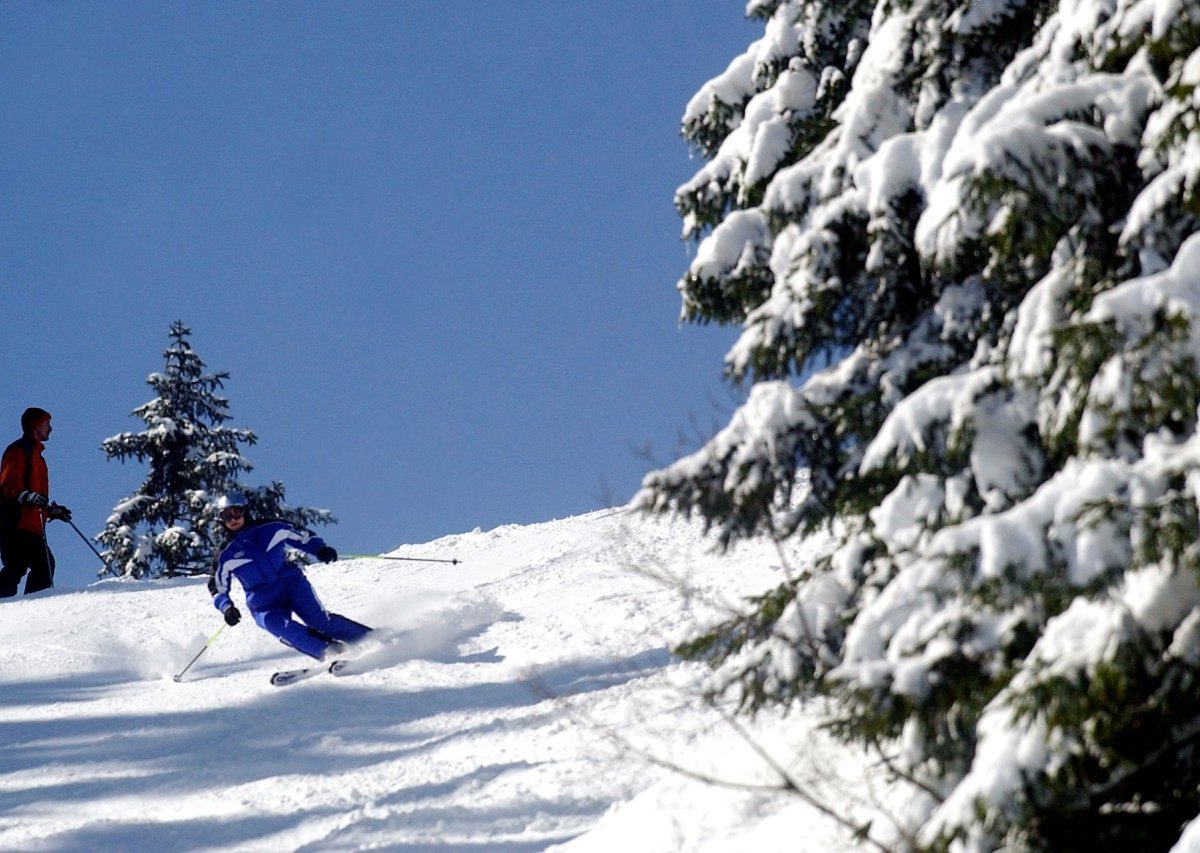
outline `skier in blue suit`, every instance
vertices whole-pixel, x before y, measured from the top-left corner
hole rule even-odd
[[[228,625],[236,625],[242,616],[230,597],[231,578],[236,578],[244,591],[246,605],[257,624],[286,644],[318,660],[328,659],[343,653],[346,644],[361,640],[372,629],[346,617],[325,610],[301,569],[287,560],[287,547],[297,548],[327,563],[337,560],[337,552],[315,534],[279,520],[253,522],[247,512],[247,500],[241,493],[233,492],[218,500],[222,523],[229,537],[216,559],[209,585],[215,607],[223,614]]]

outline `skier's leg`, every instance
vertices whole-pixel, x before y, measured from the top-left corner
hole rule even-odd
[[[321,604],[307,578],[301,575],[290,587],[289,592],[293,610],[309,627],[336,640],[353,643],[360,640],[371,631],[369,627],[335,613],[328,612]]]
[[[3,565],[0,569],[0,598],[16,596],[19,584],[29,567],[28,562],[29,556],[25,541],[25,531],[9,529],[0,538],[0,561]]]
[[[53,584],[54,566],[54,559],[44,539],[37,537],[31,537],[30,550],[28,562],[30,569],[25,585],[25,595],[51,588]]]
[[[19,583],[24,573],[24,568],[17,563],[15,558],[6,554],[2,558],[3,564],[0,568],[0,598],[12,597],[17,594]]]
[[[290,611],[282,608],[273,608],[252,612],[256,623],[262,628],[276,637],[285,644],[317,660],[321,659],[328,644],[325,640],[319,638],[310,633],[305,625],[291,618]]]
[[[336,638],[348,642],[357,642],[374,630],[370,627],[337,613],[329,613],[331,629],[329,632]]]
[[[19,583],[24,573],[22,569],[18,568],[15,562],[5,560],[2,567],[0,567],[0,598],[14,597],[17,594]]]

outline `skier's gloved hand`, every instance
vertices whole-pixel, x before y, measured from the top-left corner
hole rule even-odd
[[[66,507],[56,503],[51,503],[48,508],[47,513],[48,518],[62,520],[68,522],[72,521],[72,512]]]
[[[240,612],[235,605],[230,604],[223,612],[224,618],[227,625],[232,626],[237,625],[241,618]]]
[[[34,491],[25,490],[18,495],[17,501],[19,504],[31,506],[47,506],[48,500],[46,496]]]
[[[322,563],[329,563],[337,561],[338,555],[335,549],[327,545],[317,551],[316,556]]]

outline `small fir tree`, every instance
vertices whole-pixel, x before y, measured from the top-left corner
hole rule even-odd
[[[171,344],[164,352],[164,371],[151,374],[147,380],[158,396],[131,412],[147,425],[141,433],[123,433],[104,440],[101,445],[108,459],[149,463],[149,471],[140,488],[116,506],[99,537],[108,570],[117,575],[135,578],[169,577],[207,573],[220,534],[215,501],[224,492],[239,490],[248,496],[251,512],[259,518],[281,518],[301,526],[335,521],[327,510],[289,507],[284,503],[284,486],[277,481],[266,487],[249,488],[240,484],[238,476],[253,469],[239,451],[239,445],[253,445],[257,438],[251,430],[228,427],[228,401],[217,395],[229,373],[205,374],[205,365],[189,345],[191,330],[178,321],[170,327]]]

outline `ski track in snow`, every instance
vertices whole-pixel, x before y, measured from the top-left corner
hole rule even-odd
[[[846,849],[825,820],[792,797],[705,784],[662,763],[734,780],[761,782],[775,778],[749,746],[696,699],[701,668],[672,659],[667,645],[712,611],[707,598],[732,602],[780,581],[785,570],[773,545],[745,545],[730,555],[713,555],[694,525],[608,511],[536,525],[462,534],[392,552],[395,556],[458,557],[460,566],[360,559],[310,567],[308,573],[326,607],[388,630],[363,652],[376,668],[348,677],[319,676],[282,689],[268,684],[271,672],[307,662],[249,623],[225,629],[179,684],[172,680],[221,624],[202,579],[138,582],[111,581],[0,601],[0,850],[381,850],[630,851]],[[760,714],[754,736],[829,783],[831,750],[795,715],[786,722]],[[646,576],[646,570],[686,575],[692,596]]]

